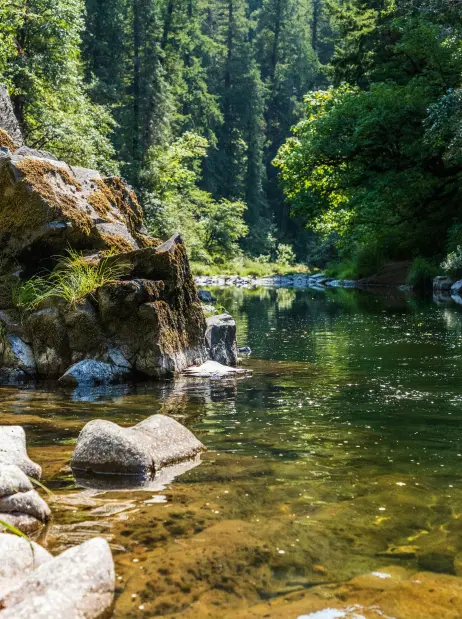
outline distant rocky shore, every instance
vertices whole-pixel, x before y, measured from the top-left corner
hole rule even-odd
[[[358,282],[354,280],[338,280],[329,277],[322,273],[311,274],[299,273],[300,274],[282,275],[273,275],[264,277],[231,275],[221,276],[196,276],[195,281],[198,286],[232,286],[245,288],[266,287],[283,287],[306,288],[314,288],[323,289],[326,287],[336,288],[334,287],[354,288],[358,286]]]

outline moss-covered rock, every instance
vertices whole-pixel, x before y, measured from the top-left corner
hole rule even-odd
[[[28,278],[54,267],[58,256],[63,256],[69,249],[83,253],[88,263],[98,268],[102,259],[109,263],[124,261],[126,275],[116,281],[110,281],[74,304],[52,296],[32,310],[23,310],[21,318],[22,333],[17,335],[3,322],[4,342],[0,351],[0,362],[9,375],[25,375],[24,364],[12,348],[11,337],[20,338],[24,349],[14,340],[18,354],[30,350],[31,361],[28,372],[42,378],[58,378],[72,365],[88,359],[117,366],[122,358],[134,372],[144,376],[157,377],[183,370],[189,365],[206,361],[204,338],[206,325],[202,308],[190,269],[185,247],[180,236],[176,235],[163,244],[147,235],[143,223],[142,209],[133,190],[119,177],[102,178],[96,171],[69,165],[44,152],[16,146],[6,133],[0,133],[0,146],[6,146],[0,153],[0,310],[14,306],[13,288],[18,278]]]
[[[144,232],[141,208],[133,191],[119,178],[101,178],[97,171],[69,166],[62,162],[45,158],[46,154],[37,153],[31,157],[31,151],[20,149],[15,152],[2,152],[0,158],[0,262],[6,258],[12,259],[29,267],[34,264],[38,267],[46,260],[65,253],[66,249],[127,251],[149,246],[153,241]]]

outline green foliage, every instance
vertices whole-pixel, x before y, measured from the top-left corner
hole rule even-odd
[[[70,305],[74,305],[79,300],[95,291],[98,287],[110,281],[120,278],[126,270],[126,265],[121,261],[110,260],[110,256],[105,257],[96,264],[91,263],[75,251],[69,250],[68,256],[60,258],[53,272],[46,276],[36,276],[14,286],[12,296],[14,305],[22,312],[32,311],[47,299],[52,298],[62,299]]]
[[[155,157],[161,157],[185,132],[203,136],[209,145],[199,186],[211,195],[215,203],[222,204],[215,217],[221,217],[231,204],[246,203],[244,218],[250,233],[238,241],[239,246],[252,255],[273,252],[278,242],[295,244],[299,238],[300,224],[290,219],[271,161],[300,115],[302,95],[317,81],[322,84],[320,55],[326,63],[328,56],[329,19],[325,0],[245,0],[86,0],[86,26],[83,36],[83,53],[86,64],[86,76],[94,102],[111,107],[119,127],[111,136],[124,174],[138,189],[145,189],[145,176]],[[146,209],[153,214],[164,208],[154,196]],[[171,229],[171,223],[157,221],[154,229]],[[201,259],[208,260],[215,250],[207,250]],[[203,243],[195,240],[195,256]],[[196,198],[208,209],[203,195]],[[197,239],[198,233],[189,232],[185,235]],[[303,251],[303,243],[297,243],[297,252]],[[175,220],[179,209],[172,209]]]
[[[300,264],[290,265],[280,264],[263,260],[242,257],[229,261],[222,265],[193,262],[191,264],[193,274],[199,276],[219,276],[236,275],[244,277],[246,276],[263,277],[280,274],[308,273],[308,269],[306,265]]]
[[[1,2],[0,7],[0,81],[6,82],[10,90],[17,115],[24,131],[26,142],[29,146],[48,149],[70,163],[97,167],[112,172],[118,169],[113,160],[114,150],[107,136],[114,127],[114,122],[108,110],[90,100],[88,89],[83,80],[83,68],[80,56],[80,35],[83,25],[83,0],[30,0],[26,2]]]
[[[295,262],[296,257],[292,247],[288,244],[284,244],[280,243],[277,248],[276,253],[276,262],[281,265],[292,266]]]
[[[154,235],[165,237],[180,229],[192,259],[208,263],[225,260],[239,253],[238,241],[248,233],[243,218],[246,207],[242,202],[223,199],[214,200],[210,193],[198,188],[201,171],[201,161],[205,157],[208,144],[206,139],[187,131],[165,148],[150,149],[142,177],[146,220],[149,231]]]
[[[293,213],[304,217],[309,227],[325,236],[338,234],[337,246],[342,254],[348,248],[349,272],[365,273],[374,261],[356,256],[351,248],[376,246],[391,259],[409,258],[417,253],[424,256],[439,255],[445,248],[448,230],[460,217],[460,175],[462,171],[459,92],[457,88],[462,70],[460,36],[462,29],[457,7],[451,12],[417,11],[409,4],[384,4],[381,11],[373,2],[360,3],[354,1],[342,6],[335,14],[344,36],[333,59],[333,75],[339,86],[307,94],[304,119],[294,128],[293,135],[281,148],[275,160],[285,192],[291,204]],[[346,79],[352,83],[340,83]]]
[[[445,259],[441,264],[441,268],[449,275],[454,276],[458,276],[462,275],[462,246],[458,245],[456,249],[448,254]]]
[[[378,273],[385,263],[385,255],[379,245],[375,241],[352,249],[351,248],[349,253],[351,257],[329,264],[326,269],[326,274],[337,279],[361,279]]]
[[[422,257],[418,257],[413,260],[410,268],[407,280],[407,283],[413,286],[414,288],[422,290],[431,289],[433,278],[439,274],[438,265],[431,261]]]

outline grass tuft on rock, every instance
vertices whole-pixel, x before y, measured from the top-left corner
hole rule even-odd
[[[53,272],[46,276],[36,276],[26,281],[18,283],[13,287],[12,296],[14,305],[21,311],[31,311],[35,309],[44,301],[51,298],[62,299],[70,305],[74,305],[81,299],[95,291],[98,287],[110,281],[117,280],[125,273],[127,266],[123,261],[109,261],[109,255],[96,263],[87,261],[84,256],[73,250],[69,250],[68,255],[61,258]]]

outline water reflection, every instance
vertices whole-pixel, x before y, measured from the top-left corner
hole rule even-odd
[[[371,584],[361,573],[387,571],[400,612],[389,616],[446,617],[446,600],[457,599],[457,584],[462,573],[462,312],[457,305],[437,305],[411,296],[367,294],[352,290],[254,290],[225,289],[212,292],[238,320],[239,346],[250,346],[254,354],[243,361],[254,371],[246,380],[211,381],[184,379],[80,395],[46,386],[27,389],[1,388],[0,397],[1,422],[24,424],[28,437],[30,455],[44,466],[44,482],[56,491],[53,522],[43,538],[53,551],[100,533],[107,537],[115,551],[119,586],[116,613],[122,617],[265,617],[294,617],[331,608],[338,610],[342,598],[367,609],[372,605],[364,592]],[[67,466],[79,431],[89,419],[102,418],[130,426],[157,412],[170,415],[191,428],[208,448],[199,466],[155,480],[153,486],[132,491],[117,485],[108,490],[73,477]],[[433,573],[418,579],[441,592],[441,605],[432,615],[413,608],[411,599],[430,600],[415,593],[414,571],[427,570]],[[381,597],[378,603],[382,614],[392,613]],[[353,578],[362,578],[357,585],[344,584]],[[290,599],[290,614],[283,608]]]

